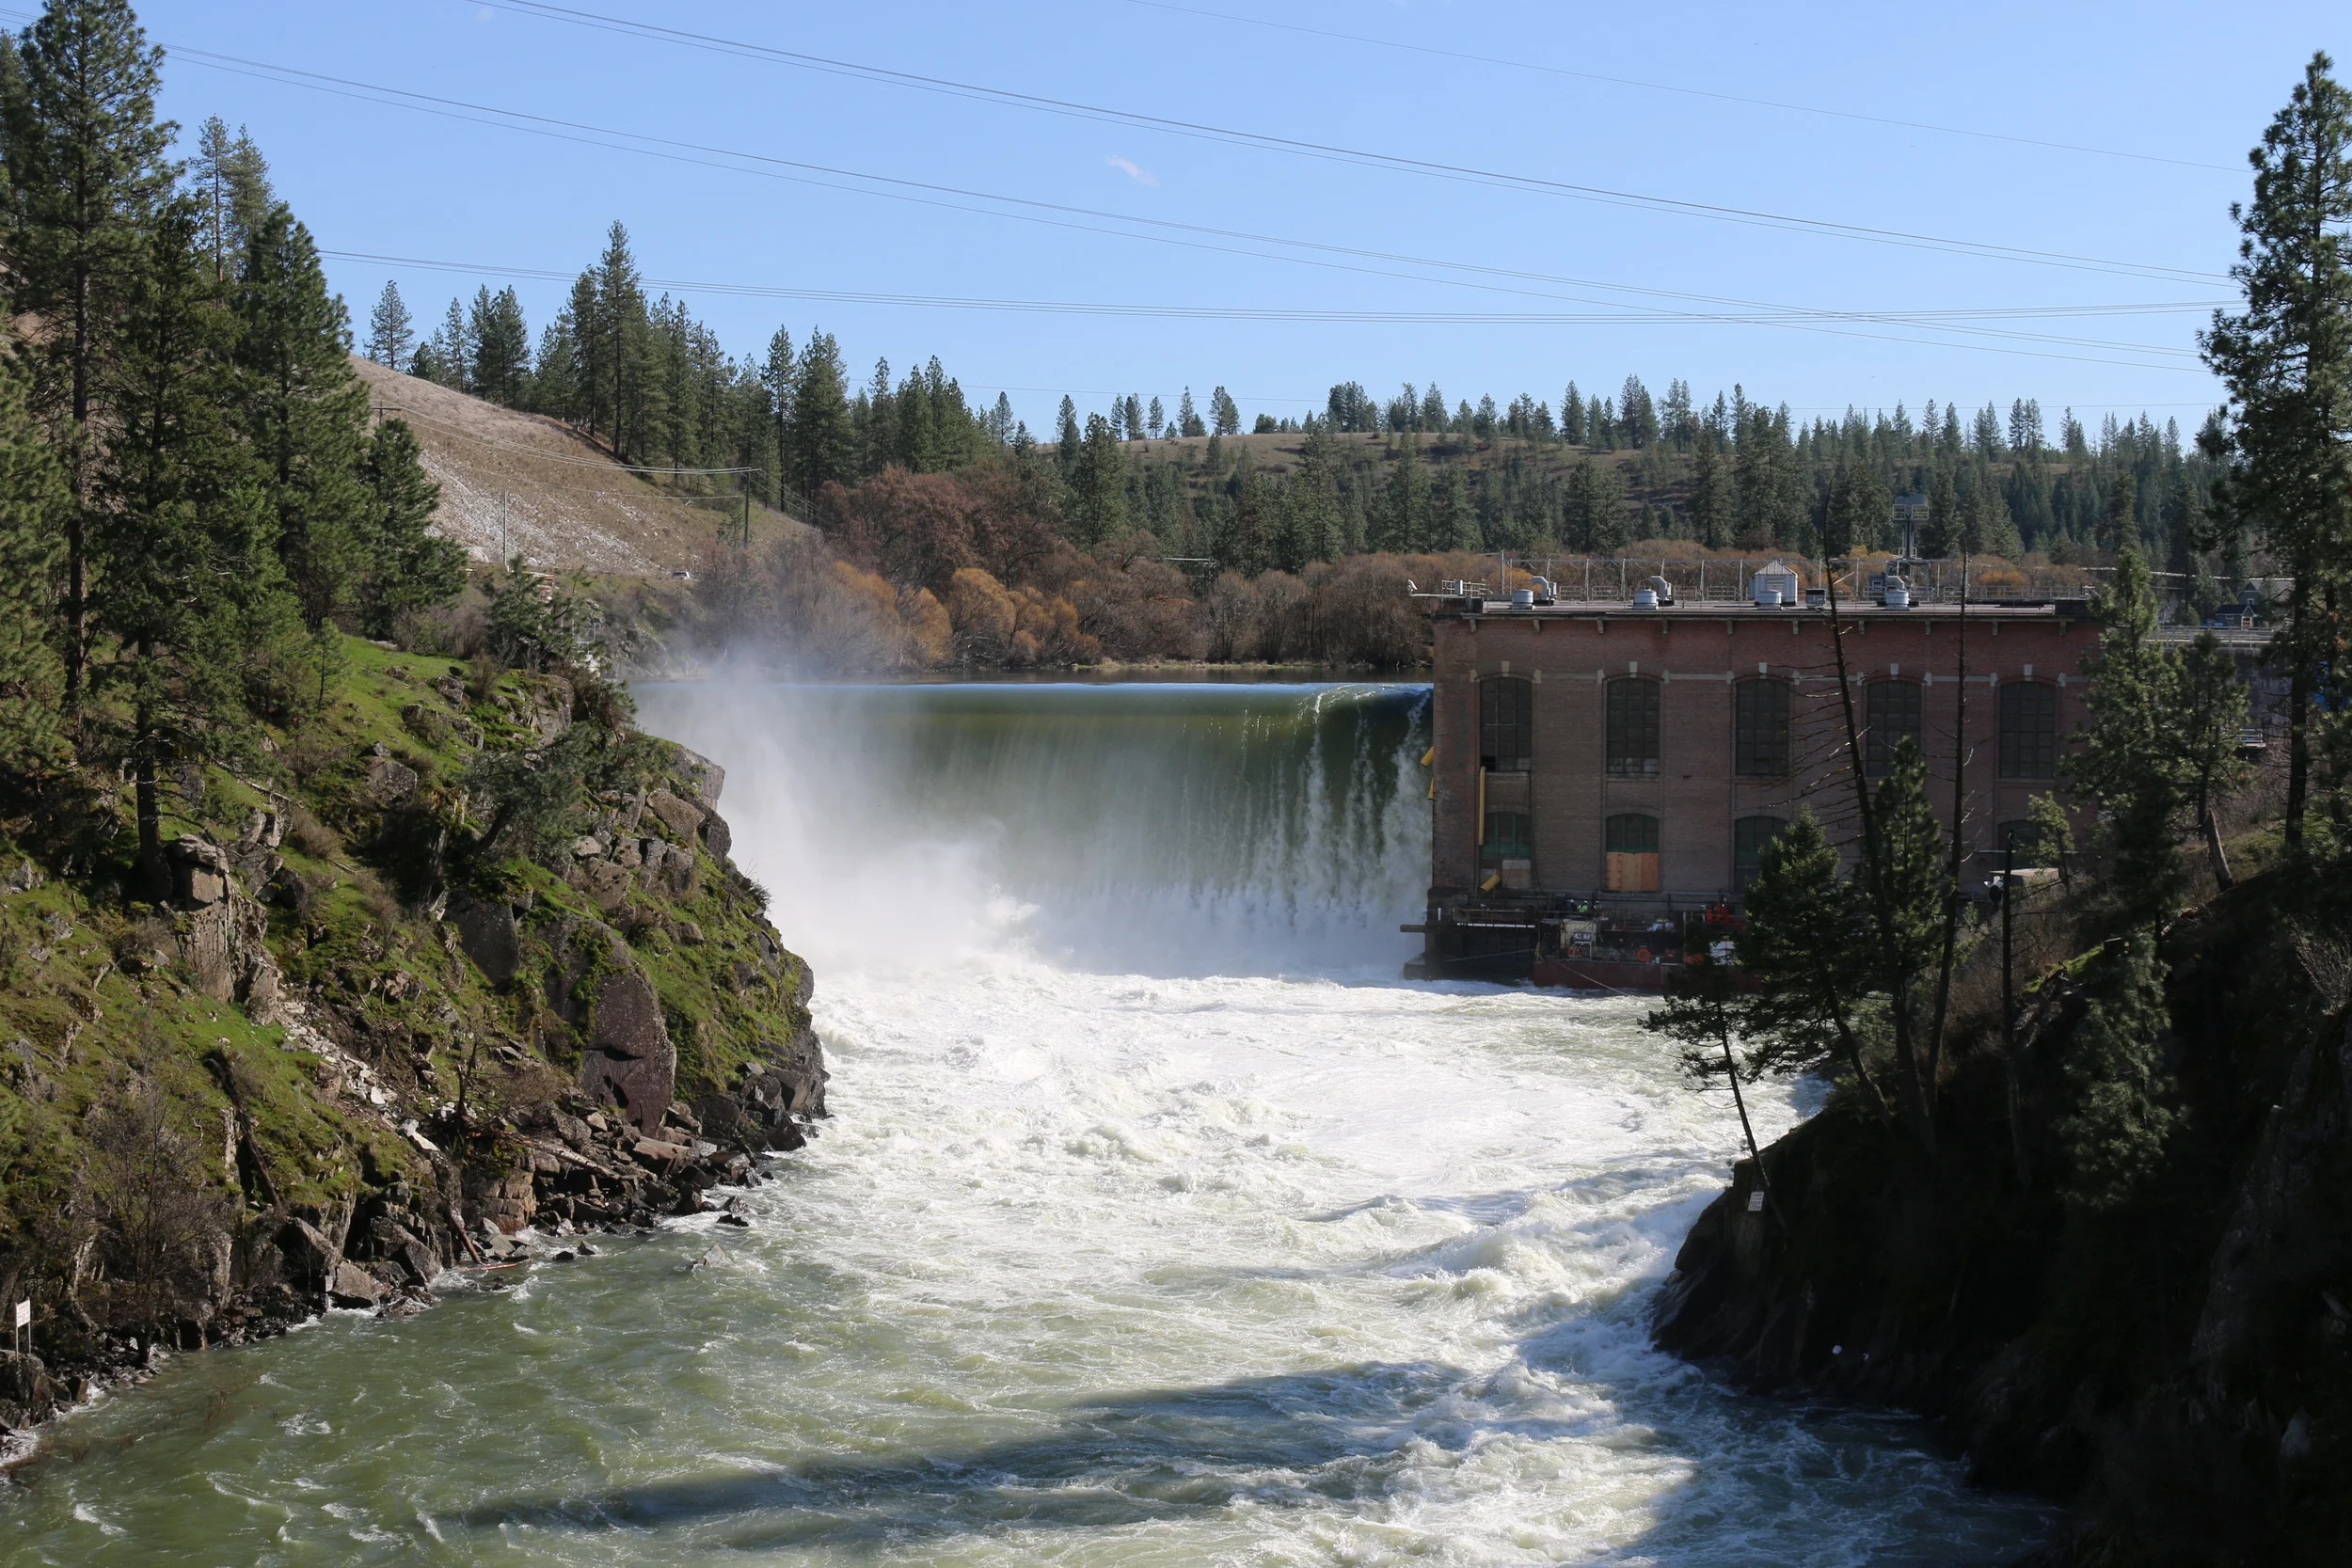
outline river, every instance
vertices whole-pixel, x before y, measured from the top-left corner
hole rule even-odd
[[[437,1310],[400,1323],[339,1312],[274,1344],[194,1356],[58,1425],[0,1508],[0,1563],[1037,1564],[1975,1564],[2007,1560],[2051,1525],[2042,1507],[1972,1490],[1921,1423],[1742,1398],[1646,1345],[1646,1310],[1689,1223],[1724,1184],[1739,1138],[1728,1103],[1680,1085],[1632,1002],[1396,979],[1427,872],[1423,692],[1386,686],[775,688],[742,683],[644,690],[645,723],[723,762],[738,859],[771,891],[777,926],[818,970],[817,1019],[832,1057],[834,1121],[753,1194],[749,1232],[688,1220],[494,1292],[453,1284]],[[1789,1091],[1757,1094],[1766,1135],[1801,1114]],[[717,1240],[727,1260],[688,1269]]]

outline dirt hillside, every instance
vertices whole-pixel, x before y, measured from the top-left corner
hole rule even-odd
[[[354,356],[354,368],[367,384],[378,418],[396,414],[409,422],[422,445],[424,466],[442,489],[437,530],[484,562],[520,553],[539,567],[612,577],[664,577],[690,566],[731,514],[720,499],[687,500],[622,467],[598,447],[556,420],[504,408]],[[773,513],[754,509],[755,542],[799,526]]]

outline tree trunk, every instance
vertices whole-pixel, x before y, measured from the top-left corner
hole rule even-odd
[[[1863,840],[1863,870],[1883,954],[1892,955],[1894,924],[1890,892],[1886,887],[1875,811],[1865,768],[1834,570],[1824,559],[1823,571],[1843,722]],[[1932,1160],[1937,1150],[1929,1086],[1922,1085],[1912,1033],[1908,982],[1902,975],[1890,975],[1890,1016],[1895,1040],[1899,1085],[1905,1119],[1923,1151]]]
[[[1951,840],[1947,875],[1947,903],[1932,1017],[1927,1050],[1926,1078],[1931,1093],[1938,1080],[1944,1034],[1947,1021],[1962,903],[1961,887],[1964,855],[1966,815],[1965,769],[1969,752],[1965,729],[1967,706],[1967,669],[1965,650],[1967,561],[1963,554],[1957,633],[1956,663],[1958,672]]]
[[[2218,889],[2226,891],[2234,886],[2234,879],[2217,827],[2217,821],[2209,809],[2201,811],[2203,834]]]
[[[1727,1081],[1733,1094],[1746,1146],[1756,1170],[1759,1186],[1776,1224],[1785,1236],[1788,1229],[1788,1220],[1772,1191],[1770,1180],[1744,1101],[1744,1096],[1740,1086],[1738,1066],[1728,1030],[1719,1026],[1717,1033],[1724,1059]]]

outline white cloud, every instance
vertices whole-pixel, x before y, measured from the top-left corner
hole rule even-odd
[[[1112,154],[1106,161],[1107,165],[1121,171],[1136,182],[1146,186],[1155,186],[1160,182],[1156,175],[1124,157]]]

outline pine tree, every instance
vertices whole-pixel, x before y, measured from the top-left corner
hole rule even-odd
[[[575,423],[584,419],[580,378],[580,349],[572,312],[568,305],[543,329],[530,382],[532,410]]]
[[[366,442],[368,393],[347,364],[347,318],[341,299],[329,293],[310,232],[281,205],[252,234],[233,301],[241,328],[235,355],[244,385],[240,421],[262,472],[277,528],[276,546],[313,629],[343,604],[359,564],[358,545],[366,501],[358,475]]]
[[[1588,457],[1581,460],[1569,470],[1564,495],[1563,518],[1565,544],[1573,550],[1593,554],[1611,555],[1626,542],[1622,483],[1613,467],[1602,465]]]
[[[2233,274],[2246,296],[2243,311],[2219,313],[2201,341],[2208,363],[2228,388],[2231,403],[2228,431],[2212,444],[2229,466],[2213,491],[2216,510],[2239,528],[2258,528],[2293,581],[2271,655],[2287,668],[2289,751],[2284,834],[2290,847],[2300,847],[2309,793],[2314,716],[2343,714],[2352,680],[2341,656],[2352,597],[2346,591],[2352,550],[2352,95],[2331,76],[2332,61],[2318,53],[2253,154],[2255,187],[2251,205],[2232,209],[2245,234]]]
[[[2180,713],[2180,668],[2176,655],[2153,639],[2157,614],[2149,571],[2137,547],[2128,545],[2122,550],[2112,585],[2093,607],[2101,630],[2099,655],[2090,667],[2087,701],[2090,718],[2071,769],[2076,784],[2099,801],[2109,887],[2121,922],[2129,927],[2153,925],[2177,910],[2184,883],[2176,824],[2183,801],[2173,731]]]
[[[862,472],[868,476],[878,473],[898,456],[898,423],[897,399],[890,381],[891,372],[887,357],[878,357],[864,396],[865,420],[863,431]]]
[[[470,309],[467,328],[471,351],[469,383],[476,395],[504,406],[519,407],[526,402],[530,371],[530,336],[519,298],[511,285],[493,296],[485,286],[479,289]]]
[[[388,280],[371,315],[367,356],[373,362],[396,371],[405,370],[409,362],[414,341],[411,319],[395,282]]]
[[[785,471],[778,476],[785,483],[790,483],[790,436],[797,370],[791,336],[787,328],[779,326],[770,341],[758,372],[768,396],[770,412],[772,422],[772,440],[780,467]]]
[[[1477,551],[1483,547],[1477,515],[1471,499],[1463,466],[1457,462],[1444,465],[1431,492],[1428,546],[1431,549],[1444,551]]]
[[[826,483],[851,478],[855,453],[844,370],[838,348],[831,334],[813,330],[801,355],[793,385],[790,425],[793,476],[803,497],[813,502]]]
[[[1184,389],[1180,401],[1177,422],[1179,436],[1185,437],[1196,437],[1210,434],[1196,411],[1188,387]]]
[[[1240,433],[1240,415],[1236,403],[1220,385],[1213,392],[1211,400],[1211,412],[1213,423],[1211,434],[1218,436],[1232,436]]]
[[[64,555],[56,519],[69,499],[56,452],[28,411],[24,375],[12,359],[0,358],[0,776],[37,776],[68,764],[73,755],[62,725],[63,666],[56,654],[52,619],[56,574]]]
[[[1889,1117],[1888,1108],[1864,1056],[1862,1033],[1870,1022],[1854,957],[1867,944],[1867,920],[1857,888],[1840,875],[1839,856],[1808,806],[1761,850],[1756,877],[1743,895],[1745,924],[1734,942],[1737,961],[1758,986],[1744,1021],[1753,1073],[1798,1074],[1836,1063],[1860,1088],[1883,1122]]]
[[[1118,436],[1109,420],[1098,414],[1089,415],[1071,479],[1070,518],[1072,537],[1082,548],[1089,548],[1120,533],[1124,524],[1125,466]]]
[[[1949,464],[1938,462],[1933,470],[1929,491],[1929,516],[1918,541],[1923,553],[1932,558],[1947,558],[1958,553],[1966,525],[1953,468]]]
[[[198,153],[189,170],[193,186],[202,206],[202,246],[210,255],[217,278],[228,281],[236,276],[250,238],[277,203],[270,184],[266,161],[242,125],[232,137],[218,117],[210,117],[200,128]]]
[[[1286,489],[1296,539],[1297,563],[1284,568],[1295,572],[1312,562],[1336,560],[1343,546],[1343,531],[1327,442],[1319,427],[1311,424],[1301,447],[1300,462]]]
[[[1701,438],[1693,465],[1691,496],[1691,514],[1694,531],[1700,543],[1709,549],[1724,549],[1730,543],[1727,499],[1724,494],[1721,466],[1711,436]]]
[[[117,759],[133,781],[140,863],[149,891],[160,896],[169,886],[162,853],[160,778],[175,763],[237,756],[246,735],[247,682],[287,698],[278,651],[302,644],[300,621],[278,571],[269,538],[275,524],[252,450],[236,430],[241,375],[233,358],[240,327],[199,245],[195,204],[175,201],[159,215],[121,308],[120,428],[110,451],[92,541],[104,592],[97,600],[98,618],[117,651],[96,682],[119,696],[125,720],[109,734]]]
[[[1369,546],[1375,551],[1402,553],[1420,549],[1425,537],[1427,515],[1427,474],[1420,457],[1418,439],[1409,435],[1398,440]]]
[[[1146,430],[1149,436],[1155,439],[1159,437],[1168,421],[1161,400],[1155,395],[1151,399],[1146,418]]]
[[[31,407],[64,456],[70,498],[63,511],[65,700],[72,705],[82,689],[88,649],[89,533],[103,437],[91,425],[106,409],[125,307],[148,256],[147,235],[177,173],[166,157],[175,128],[156,121],[153,102],[161,52],[149,44],[126,0],[54,0],[16,42],[16,69],[0,75],[0,148],[7,168],[8,222],[0,227],[0,274],[5,276],[11,313],[40,315],[52,328],[31,343]]]
[[[369,437],[358,475],[368,499],[358,531],[357,570],[352,597],[362,628],[370,637],[392,638],[404,614],[447,601],[465,587],[467,556],[460,546],[427,531],[438,505],[440,487],[423,471],[421,444],[405,421],[392,418],[378,425]]]
[[[432,378],[440,385],[458,391],[471,391],[470,375],[474,356],[462,303],[453,296],[446,309],[443,320],[433,340],[430,362],[436,372]]]
[[[2153,936],[2143,931],[2133,935],[2110,980],[2108,994],[2092,1001],[2072,1041],[2066,1067],[2076,1104],[2057,1129],[2070,1166],[2063,1192],[2071,1207],[2090,1214],[2121,1208],[2131,1201],[2162,1164],[2167,1147],[2186,1117],[2177,1107],[2177,1087],[2163,1065],[2162,1040],[2171,1028],[2163,988],[2166,970],[2156,958]]]
[[[592,290],[586,314],[580,314],[576,292],[576,328],[592,346],[593,374],[584,378],[590,400],[592,432],[600,425],[611,435],[615,454],[627,461],[642,460],[646,451],[657,409],[653,384],[653,343],[642,282],[625,225],[615,220],[609,230],[605,250],[588,275]]]
[[[1832,558],[1846,557],[1856,551],[1877,549],[1891,514],[1891,502],[1871,467],[1849,455],[1841,454],[1835,467],[1821,547]]]

